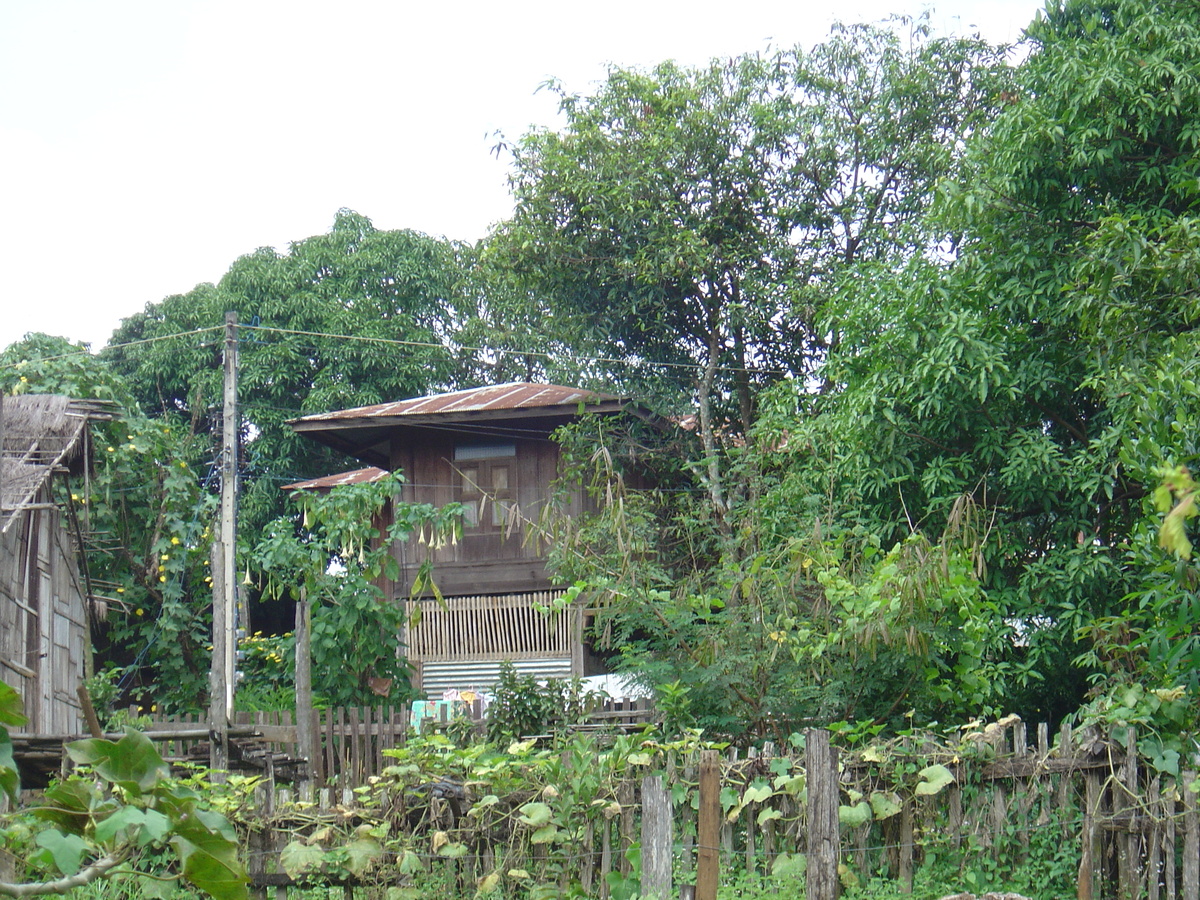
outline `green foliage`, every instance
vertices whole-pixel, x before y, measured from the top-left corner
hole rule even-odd
[[[486,734],[489,741],[502,742],[529,736],[550,734],[564,726],[582,722],[601,697],[596,693],[584,690],[579,679],[547,679],[543,685],[534,675],[520,675],[509,661],[501,663],[499,677],[491,688],[492,699],[488,709]]]
[[[202,797],[170,776],[170,770],[148,738],[131,728],[119,741],[89,739],[68,744],[65,748],[73,763],[84,768],[47,788],[42,806],[15,809],[0,817],[0,848],[25,863],[21,875],[33,884],[0,884],[0,895],[21,891],[42,894],[59,893],[117,873],[165,851],[172,850],[180,877],[213,897],[231,900],[247,897],[247,875],[238,854],[238,838],[224,817],[208,808]],[[20,698],[12,688],[0,682],[0,785],[15,803],[17,778],[12,759],[10,738],[4,725],[21,723]]]
[[[295,434],[285,421],[302,415],[416,396],[453,381],[457,364],[441,338],[452,329],[462,307],[458,281],[471,256],[466,247],[408,230],[381,231],[356,212],[340,210],[329,233],[293,242],[285,254],[266,247],[237,259],[217,285],[201,285],[188,294],[169,297],[124,321],[103,356],[133,384],[142,407],[154,416],[181,416],[212,443],[218,438],[222,390],[221,341],[194,338],[189,342],[154,342],[162,335],[220,326],[227,310],[235,310],[244,328],[239,333],[239,400],[245,459],[240,513],[242,529],[252,534],[284,511],[280,484],[351,467],[345,459]]]
[[[154,702],[165,710],[190,709],[202,705],[207,683],[211,596],[206,568],[210,544],[207,524],[216,501],[207,486],[208,448],[185,421],[170,413],[156,420],[144,416],[134,400],[131,385],[106,362],[63,340],[36,335],[8,347],[0,356],[0,388],[15,393],[58,393],[78,398],[112,401],[116,419],[91,425],[94,468],[82,483],[68,483],[60,501],[74,505],[84,528],[103,537],[88,561],[91,580],[109,607],[108,629],[95,635],[99,656],[125,668],[135,689],[144,669],[155,674],[155,690],[141,686],[147,707]]]
[[[371,704],[383,697],[405,697],[408,693],[408,665],[400,653],[399,632],[404,623],[403,606],[379,588],[382,581],[398,579],[399,569],[391,550],[395,543],[419,535],[434,543],[456,539],[461,533],[461,508],[455,503],[437,510],[426,504],[405,504],[396,499],[404,479],[397,473],[375,483],[338,486],[326,492],[296,492],[295,499],[301,510],[299,526],[293,518],[280,518],[266,526],[257,545],[247,553],[247,569],[268,599],[308,600],[313,603],[311,642],[314,690],[331,706]],[[283,654],[266,649],[255,665],[283,663]],[[385,505],[390,505],[392,523],[385,534],[379,526]],[[427,561],[416,576],[429,582],[432,571]],[[288,680],[288,674],[280,668],[277,679]]]

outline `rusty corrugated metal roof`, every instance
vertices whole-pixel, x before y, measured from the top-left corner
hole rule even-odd
[[[530,409],[542,409],[550,407],[574,407],[581,403],[588,404],[619,401],[626,399],[614,395],[555,385],[516,382],[439,394],[388,403],[311,415],[296,419],[292,423],[311,423],[405,416],[444,415],[448,414]]]
[[[386,470],[376,467],[368,467],[360,469],[294,483],[283,486],[282,490],[326,490],[343,485],[373,483],[380,480],[389,474]]]

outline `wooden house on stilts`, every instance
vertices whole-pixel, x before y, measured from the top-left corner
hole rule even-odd
[[[508,660],[518,671],[540,677],[567,677],[593,674],[583,638],[584,611],[576,606],[549,617],[538,610],[564,593],[553,585],[546,569],[546,547],[541,540],[529,539],[559,474],[559,447],[551,438],[552,431],[585,415],[615,415],[635,406],[626,398],[555,385],[511,383],[309,416],[291,422],[297,432],[376,467],[405,473],[402,500],[439,506],[458,501],[464,508],[462,541],[435,548],[400,542],[393,549],[402,577],[389,587],[394,602],[407,604],[409,615],[420,609],[419,624],[405,634],[406,652],[415,671],[414,685],[433,698],[448,689],[487,688],[497,677],[501,663]],[[409,597],[414,577],[427,555],[432,558],[434,578],[445,603],[426,596]],[[567,500],[567,514],[578,514],[588,502],[581,489]],[[333,481],[370,475],[351,473],[292,486],[321,488]]]

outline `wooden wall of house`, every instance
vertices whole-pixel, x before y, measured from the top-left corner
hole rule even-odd
[[[404,574],[399,589],[407,594],[416,569],[426,557],[433,557],[435,582],[445,595],[514,593],[541,590],[551,586],[545,571],[546,546],[538,537],[539,524],[558,471],[559,449],[550,439],[515,439],[431,431],[429,439],[396,441],[392,444],[391,467],[403,471],[408,481],[402,499],[441,506],[451,502],[477,501],[478,527],[466,527],[461,542],[433,549],[414,540],[396,546],[395,553]],[[490,442],[499,445],[513,445],[513,456],[473,461],[455,460],[455,445],[480,445]],[[494,467],[504,467],[506,490],[493,488]],[[580,495],[570,501],[568,512],[577,513],[581,507]],[[472,471],[480,483],[475,491],[466,490]]]
[[[84,676],[87,630],[83,592],[72,546],[58,509],[50,504],[49,489],[41,490],[34,501],[43,507],[22,511],[0,538],[0,677],[22,695],[29,722],[15,730],[49,734],[77,734],[84,730],[76,690]]]

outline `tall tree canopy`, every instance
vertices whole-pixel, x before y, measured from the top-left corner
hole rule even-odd
[[[929,40],[918,26],[906,41],[892,31],[856,26],[840,30],[809,54],[798,50],[723,60],[694,71],[667,62],[648,72],[614,69],[599,90],[586,98],[558,90],[565,128],[528,134],[513,147],[515,216],[491,239],[487,261],[508,270],[584,330],[580,336],[601,355],[626,364],[614,368],[614,377],[639,386],[655,385],[697,401],[712,504],[722,515],[728,505],[717,460],[715,436],[725,397],[733,401],[729,417],[740,432],[751,426],[756,389],[788,372],[806,376],[822,356],[831,331],[817,322],[825,297],[858,261],[886,259],[921,251],[933,242],[919,226],[934,183],[950,171],[962,140],[986,115],[1001,70],[994,49],[968,40]]]
[[[241,325],[239,390],[245,453],[242,519],[246,525],[259,526],[284,510],[281,484],[356,465],[296,436],[284,422],[300,415],[399,399],[456,386],[461,363],[447,341],[471,311],[463,307],[462,273],[470,263],[470,247],[407,230],[380,231],[359,214],[342,209],[329,233],[294,242],[285,254],[266,247],[237,260],[217,285],[201,285],[188,294],[169,297],[121,323],[104,355],[129,380],[148,415],[171,414],[187,418],[197,431],[218,435],[222,386],[221,342],[210,334],[183,347],[177,342],[132,343],[223,323],[226,310],[237,311]]]
[[[1014,679],[1008,701],[1033,714],[1062,714],[1078,702],[1086,673],[1119,661],[1126,676],[1173,682],[1197,660],[1194,599],[1180,589],[1179,574],[1148,541],[1147,486],[1156,481],[1156,464],[1193,461],[1197,450],[1187,401],[1194,395],[1197,247],[1196,243],[1200,14],[1194,5],[1163,0],[1071,0],[1051,4],[1029,30],[1030,50],[994,124],[973,141],[962,175],[946,184],[938,222],[962,238],[948,270],[918,260],[872,284],[839,292],[831,308],[844,334],[825,371],[839,389],[822,398],[795,391],[806,416],[775,421],[774,442],[789,428],[788,456],[766,508],[784,511],[804,495],[827,523],[866,527],[890,544],[916,528],[939,533],[962,495],[973,497],[986,522],[984,585],[1010,638],[1000,645]]]

